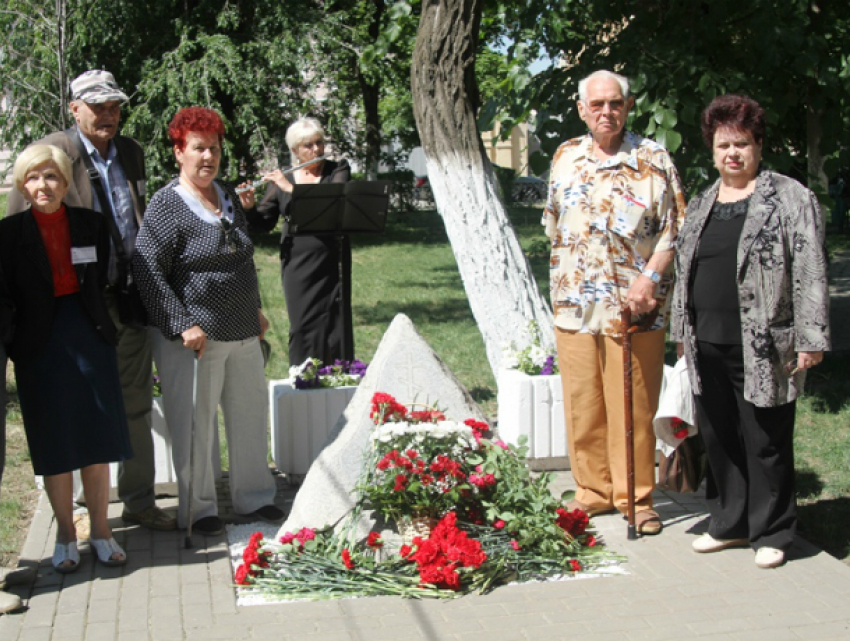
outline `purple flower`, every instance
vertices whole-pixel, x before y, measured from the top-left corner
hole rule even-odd
[[[540,375],[552,375],[554,372],[554,356],[550,354],[547,358],[541,370]]]
[[[364,363],[358,359],[355,359],[349,366],[349,373],[356,375],[365,376],[368,365]]]
[[[309,389],[319,387],[319,380],[318,375],[313,378],[304,378],[300,376],[295,377],[294,383],[296,388],[301,390],[305,389]]]

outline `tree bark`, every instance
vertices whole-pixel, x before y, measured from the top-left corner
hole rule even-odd
[[[428,176],[438,210],[444,221],[473,313],[483,337],[489,361],[495,375],[501,362],[503,347],[512,342],[521,348],[529,342],[529,321],[537,321],[545,347],[551,347],[554,342],[552,313],[538,289],[505,209],[498,196],[496,179],[477,128],[478,91],[475,76],[475,57],[483,0],[423,0],[411,72],[414,114],[425,154]]]

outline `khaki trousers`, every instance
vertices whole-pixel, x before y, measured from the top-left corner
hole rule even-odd
[[[577,486],[576,499],[588,507],[609,508],[613,506],[625,514],[628,505],[624,412],[624,376],[621,338],[568,331],[556,327],[556,341],[562,382],[567,436],[572,472]],[[655,486],[655,438],[652,421],[657,408],[663,371],[665,330],[634,334],[632,340],[633,400],[636,510],[652,509],[652,492]]]

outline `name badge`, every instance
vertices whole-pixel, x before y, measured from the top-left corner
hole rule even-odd
[[[97,262],[96,246],[88,246],[86,247],[72,247],[71,250],[72,264],[84,264]]]

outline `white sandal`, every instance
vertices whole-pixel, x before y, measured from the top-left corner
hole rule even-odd
[[[110,567],[116,567],[125,565],[127,561],[127,556],[125,552],[114,538],[104,539],[99,539],[91,538],[89,542],[95,553],[98,561],[105,566]],[[119,559],[112,558],[116,553],[123,557]]]
[[[56,572],[63,574],[67,574],[75,572],[79,567],[80,561],[80,557],[76,541],[73,541],[66,544],[56,542],[52,559],[52,564]],[[62,565],[70,560],[71,565]]]

